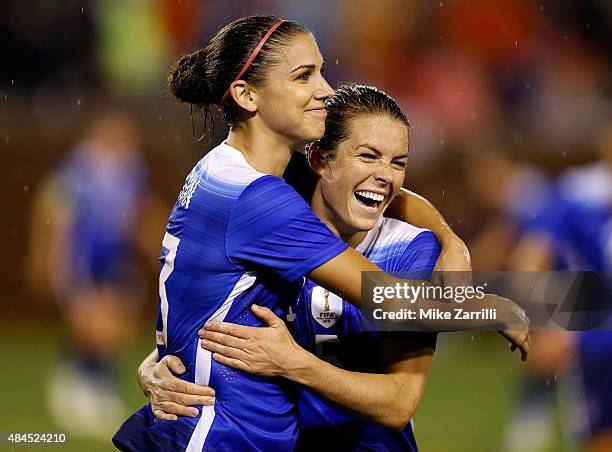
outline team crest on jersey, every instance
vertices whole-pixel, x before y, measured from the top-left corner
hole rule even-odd
[[[336,295],[319,286],[315,286],[312,290],[311,299],[311,312],[314,319],[322,326],[326,328],[329,328],[335,324],[341,316],[343,309],[343,300]]]

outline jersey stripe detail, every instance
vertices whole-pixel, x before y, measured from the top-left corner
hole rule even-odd
[[[201,452],[215,417],[214,406],[202,406],[200,418],[193,432],[186,450],[188,452]],[[207,321],[214,320],[219,321],[223,321],[230,309],[235,298],[250,288],[255,283],[256,277],[254,272],[245,272],[237,282],[232,291],[227,298],[219,308]],[[204,349],[200,346],[198,337],[198,344],[196,350],[195,383],[203,385],[209,385],[212,362],[212,353]]]
[[[180,241],[180,239],[166,232],[163,238],[162,245],[165,248],[169,250],[164,260],[164,264],[162,269],[160,272],[159,283],[160,305],[162,321],[162,334],[164,345],[168,345],[167,334],[167,325],[169,306],[167,296],[165,283],[174,269],[174,262]]]

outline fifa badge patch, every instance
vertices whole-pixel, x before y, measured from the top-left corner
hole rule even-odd
[[[341,315],[343,310],[343,300],[335,294],[320,286],[316,286],[312,289],[311,300],[311,312],[314,319],[322,326],[326,328],[330,328],[337,322]]]

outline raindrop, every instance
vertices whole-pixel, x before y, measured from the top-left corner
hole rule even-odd
[[[458,219],[458,224],[461,224],[462,222],[462,220],[460,219]]]
[[[9,143],[10,141],[10,136],[7,135],[5,139],[6,143]]]
[[[568,152],[564,151],[563,150],[562,155],[565,159],[567,155],[567,153]]]
[[[337,65],[339,64],[339,60],[337,58],[335,61],[336,66]]]
[[[11,85],[14,85],[14,80],[11,80]]]
[[[50,220],[48,217],[46,220],[46,224],[49,225],[50,224]]]
[[[162,115],[159,115],[158,118],[159,121],[163,120],[162,119]]]
[[[474,342],[474,337],[472,334],[470,338],[472,342],[473,340]]]
[[[176,134],[174,137],[174,142],[176,143],[180,143],[182,140],[182,136],[180,134]]]
[[[29,191],[29,187],[28,185],[24,185],[23,188],[24,193],[28,193]]]
[[[440,145],[443,145],[441,146],[445,145],[445,140],[444,139],[440,139]]]
[[[81,13],[84,14],[84,6],[82,6],[81,9]]]
[[[516,45],[514,46],[518,46],[518,42],[516,39],[514,44]]]
[[[590,29],[591,25],[589,22],[587,25],[586,23],[586,28],[589,29]]]
[[[446,190],[442,189],[442,196],[445,196],[445,191]]]
[[[7,100],[7,94],[4,94],[4,100]]]
[[[529,90],[531,89],[531,85],[529,83],[526,85],[526,89]]]
[[[440,7],[443,7],[443,3],[442,0],[439,4]]]
[[[567,35],[564,35],[563,38],[566,42],[568,38]]]
[[[77,106],[81,106],[81,99],[77,99]]]
[[[544,6],[542,5],[540,5],[539,9],[540,7],[540,11],[543,11],[544,10]]]

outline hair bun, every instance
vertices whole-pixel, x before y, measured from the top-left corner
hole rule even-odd
[[[168,87],[170,92],[177,101],[201,105],[207,105],[213,103],[206,80],[206,55],[204,49],[201,49],[192,53],[183,56],[171,69],[168,78]]]

